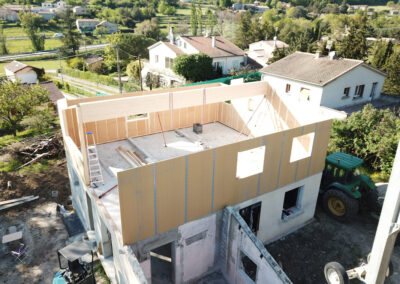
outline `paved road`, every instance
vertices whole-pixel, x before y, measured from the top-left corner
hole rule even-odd
[[[6,62],[18,59],[28,58],[37,57],[54,54],[58,52],[58,50],[49,50],[47,51],[36,52],[28,53],[24,53],[9,55],[4,56],[0,56],[0,62]],[[104,48],[109,45],[108,42],[107,44],[88,45],[88,46],[79,48],[80,51],[91,50]]]

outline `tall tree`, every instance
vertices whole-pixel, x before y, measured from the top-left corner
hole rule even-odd
[[[388,43],[379,42],[376,47],[371,64],[375,67],[384,70],[387,62],[393,52],[393,44],[390,40]]]
[[[196,36],[198,33],[198,18],[196,6],[195,5],[193,0],[191,3],[191,8],[190,23],[191,35]]]
[[[207,23],[206,28],[211,35],[212,35],[214,31],[214,27],[215,27],[217,21],[215,16],[213,12],[209,9],[208,8],[206,13],[207,17]]]
[[[198,3],[197,10],[197,14],[198,24],[199,34],[201,35],[203,31],[203,17],[202,10],[200,4],[201,3]]]
[[[135,33],[138,34],[143,35],[146,37],[151,38],[157,41],[161,39],[161,31],[159,27],[158,21],[159,20],[155,17],[150,20],[146,20],[139,24],[135,29]]]
[[[235,41],[236,45],[237,45],[242,48],[247,48],[249,44],[250,42],[251,44],[251,36],[250,32],[252,24],[252,19],[251,12],[249,11],[245,11],[247,12],[241,14],[239,21],[239,25],[238,30],[236,34]]]
[[[81,34],[76,30],[75,17],[70,8],[67,8],[63,14],[62,17],[62,21],[63,39],[62,37],[63,47],[64,51],[68,52],[71,49],[74,54],[79,50],[80,44]]]
[[[43,23],[43,19],[41,16],[35,15],[30,12],[26,13],[22,13],[20,17],[21,19],[21,24],[24,30],[31,42],[33,47],[34,51],[40,51],[44,50],[44,45],[45,41],[44,37],[40,34],[40,29]]]
[[[14,136],[16,136],[17,131],[23,118],[33,112],[35,108],[48,100],[48,91],[37,85],[22,86],[19,82],[4,81],[0,83],[0,116],[2,127],[11,131]]]
[[[386,72],[388,73],[388,77],[386,79],[384,84],[383,91],[385,93],[391,94],[400,95],[400,52],[394,52],[389,58],[385,67]]]
[[[368,49],[366,39],[366,25],[361,25],[357,30],[353,22],[350,27],[348,35],[345,38],[340,45],[339,51],[339,55],[342,57],[362,60],[366,58]]]
[[[0,25],[0,54],[4,55],[9,53],[8,52],[6,45],[6,37],[4,35],[3,29],[3,25]]]

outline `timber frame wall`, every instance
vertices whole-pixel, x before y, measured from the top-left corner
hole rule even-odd
[[[140,96],[124,95],[70,101],[65,109],[61,110],[65,131],[64,136],[69,136],[68,144],[72,144],[73,152],[77,157],[74,162],[75,167],[79,169],[85,181],[88,181],[85,132],[93,130],[96,134],[96,143],[104,143],[160,132],[156,119],[159,114],[165,131],[191,126],[195,122],[207,123],[217,121],[245,134],[251,133],[232,106],[223,101],[263,95],[286,126],[285,130],[204,151],[123,171],[118,173],[118,182],[123,243],[128,245],[213,213],[227,206],[236,204],[321,172],[323,168],[329,139],[332,120],[316,118],[314,123],[302,125],[267,82],[255,82],[240,85],[226,86],[209,85],[158,91]],[[237,157],[239,152],[254,148],[265,145],[264,169],[261,173],[242,179],[236,178]],[[294,162],[290,162],[293,138],[314,132],[313,148],[310,156]],[[126,121],[126,116],[149,113],[149,120]],[[311,142],[304,138],[301,142],[305,147]]]

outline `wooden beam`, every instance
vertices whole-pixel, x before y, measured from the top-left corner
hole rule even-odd
[[[167,93],[142,96],[126,97],[112,100],[81,103],[79,104],[82,114],[82,122],[88,122],[108,119],[150,112],[166,111],[170,109],[170,92]],[[268,83],[260,81],[240,85],[212,87],[207,88],[206,95],[207,104],[222,102],[227,100],[264,95],[266,94],[268,87]],[[203,93],[203,88],[179,91],[173,92],[174,109],[197,106],[201,106],[204,100]]]

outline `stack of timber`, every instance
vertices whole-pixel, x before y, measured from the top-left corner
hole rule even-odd
[[[131,166],[135,168],[141,166],[145,165],[148,163],[136,152],[132,152],[131,150],[122,148],[121,146],[120,146],[116,148],[116,150]]]
[[[35,196],[31,195],[32,196],[28,196],[20,198],[3,201],[0,202],[0,211],[16,206],[21,205],[21,204],[35,200],[39,198],[39,196]]]

